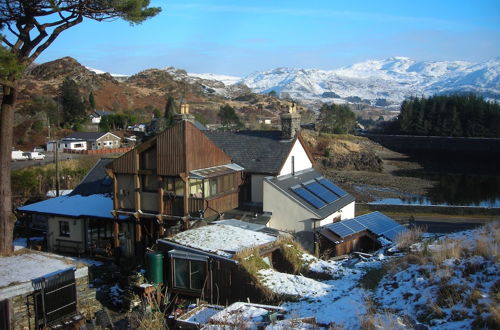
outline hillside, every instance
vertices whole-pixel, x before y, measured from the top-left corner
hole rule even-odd
[[[126,113],[134,115],[141,122],[150,122],[154,108],[163,111],[167,96],[173,96],[178,102],[182,100],[190,104],[190,110],[201,123],[218,123],[217,113],[221,105],[230,104],[250,128],[259,128],[257,116],[273,118],[273,124],[277,124],[280,111],[286,110],[290,102],[280,100],[274,97],[252,93],[245,85],[235,84],[228,86],[219,81],[206,79],[210,77],[195,77],[188,75],[186,71],[170,67],[163,69],[148,69],[129,77],[123,76],[115,77],[108,73],[85,67],[71,57],[65,57],[54,61],[31,66],[24,75],[20,88],[18,109],[15,120],[16,123],[14,145],[19,148],[28,148],[45,143],[49,133],[47,129],[47,115],[39,108],[50,103],[56,112],[61,110],[57,106],[60,87],[65,78],[69,77],[76,82],[83,99],[87,100],[90,94],[94,95],[96,109],[108,110],[117,113]],[[51,132],[52,137],[66,135],[67,131]]]

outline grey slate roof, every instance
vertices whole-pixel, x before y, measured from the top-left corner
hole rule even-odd
[[[97,140],[109,132],[75,132],[65,137],[63,140],[70,139],[89,140]]]
[[[95,194],[112,194],[112,180],[107,175],[105,171],[105,166],[114,160],[110,158],[103,158],[98,161],[94,166],[87,174],[77,187],[69,194],[70,196],[77,195],[87,196]]]
[[[320,173],[312,168],[298,172],[294,175],[287,175],[278,177],[268,178],[264,179],[290,198],[291,200],[300,205],[317,216],[318,219],[323,219],[334,213],[349,204],[356,200],[354,197],[348,193],[319,209],[312,206],[293,192],[291,188],[300,184],[322,177]]]
[[[231,157],[234,162],[244,167],[246,172],[251,173],[278,174],[281,167],[292,147],[295,140],[281,140],[281,131],[249,131],[228,132],[216,131],[204,131],[204,134],[210,138],[214,143]]]
[[[104,116],[108,115],[112,115],[113,113],[114,112],[103,110],[96,110],[92,113],[95,114],[96,114],[101,117]]]

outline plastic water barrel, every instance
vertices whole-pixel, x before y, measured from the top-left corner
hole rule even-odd
[[[150,252],[146,254],[146,275],[148,280],[152,283],[156,284],[163,283],[163,260],[164,258],[162,252]]]

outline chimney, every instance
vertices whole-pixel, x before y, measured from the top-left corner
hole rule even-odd
[[[288,113],[281,114],[281,121],[282,139],[287,140],[293,139],[300,128],[300,123],[301,117],[299,113],[297,113],[297,108],[295,103],[291,103],[293,104],[289,106]]]
[[[182,103],[180,106],[180,113],[174,115],[174,121],[177,123],[185,120],[194,123],[195,119],[193,115],[189,113],[189,104],[185,103]]]

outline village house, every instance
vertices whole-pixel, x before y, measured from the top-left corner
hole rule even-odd
[[[92,150],[109,149],[113,149],[120,148],[121,144],[121,138],[109,132],[76,132],[67,136],[60,141],[60,149],[75,150]]]
[[[94,124],[99,124],[104,116],[113,115],[113,112],[102,110],[94,110],[90,115],[91,123]]]
[[[40,221],[41,217],[45,220],[47,233],[46,232],[48,251],[63,253],[112,256],[114,247],[114,233],[115,219],[112,214],[113,207],[112,190],[112,180],[106,174],[104,167],[112,161],[111,159],[100,159],[82,181],[70,194],[19,207],[17,211]],[[118,238],[122,243],[122,254],[126,256],[133,256],[133,235],[123,235]],[[116,225],[121,226],[123,233],[133,232],[133,224],[126,221],[127,217],[123,216],[115,220],[120,222]]]

